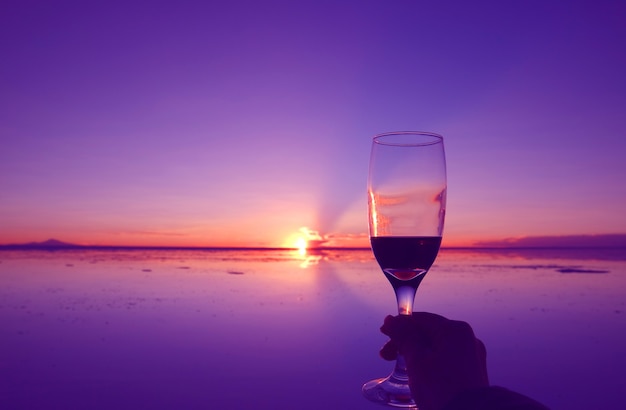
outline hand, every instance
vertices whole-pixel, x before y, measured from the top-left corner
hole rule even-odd
[[[411,315],[388,316],[380,330],[392,339],[381,350],[380,355],[387,360],[394,360],[398,353],[405,357],[407,366],[410,388],[414,399],[420,410],[440,410],[457,395],[466,390],[489,386],[486,364],[486,350],[484,344],[476,338],[470,325],[464,322],[451,320],[435,314],[423,312],[416,312]]]

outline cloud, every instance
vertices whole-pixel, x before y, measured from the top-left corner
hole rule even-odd
[[[301,227],[299,232],[303,238],[307,240],[308,246],[310,248],[362,248],[369,247],[369,236],[365,233],[360,234],[340,233],[336,232],[323,234],[318,231],[310,229],[306,227]]]
[[[355,234],[343,233],[330,233],[324,236],[327,242],[327,246],[332,247],[362,248],[369,248],[369,235],[366,233]]]

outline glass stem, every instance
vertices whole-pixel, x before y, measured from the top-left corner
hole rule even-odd
[[[392,373],[389,377],[389,381],[395,384],[404,385],[408,385],[408,374],[406,365],[406,361],[402,355],[397,355],[396,362]]]
[[[399,286],[393,290],[395,290],[398,307],[398,313],[401,315],[411,315],[413,311],[413,306],[417,288],[412,286]],[[396,361],[394,369],[392,373],[389,377],[389,379],[392,383],[407,385],[408,383],[408,378],[406,362],[402,355],[398,355]]]
[[[398,307],[398,313],[401,315],[411,315],[413,311],[414,300],[417,288],[412,286],[399,286],[394,289],[395,291]]]

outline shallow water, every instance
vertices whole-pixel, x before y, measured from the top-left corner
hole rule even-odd
[[[394,293],[368,251],[326,251],[304,256],[292,251],[68,250],[60,251],[0,251],[0,399],[11,409],[129,409],[133,408],[238,409],[249,407],[280,409],[380,409],[361,397],[360,386],[371,378],[386,376],[393,367],[376,353],[386,339],[378,330],[385,315],[395,313]],[[491,382],[527,394],[555,409],[626,409],[626,354],[626,250],[458,250],[444,249],[418,291],[415,308],[470,322],[487,347]]]

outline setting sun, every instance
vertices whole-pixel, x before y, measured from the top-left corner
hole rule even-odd
[[[308,249],[313,249],[318,248],[322,245],[326,243],[327,241],[318,231],[312,230],[306,227],[302,227],[296,232],[289,236],[284,242],[286,247],[293,248],[297,249],[300,254],[305,255]]]
[[[307,249],[307,241],[306,239],[302,237],[298,237],[295,241],[294,245],[298,250],[300,254],[305,254]]]

